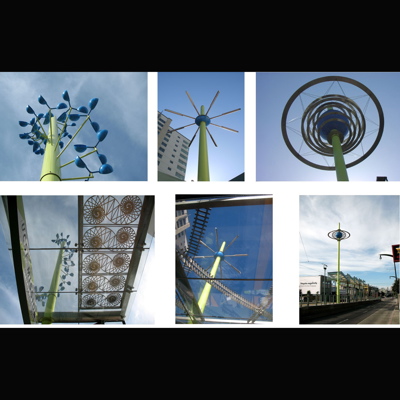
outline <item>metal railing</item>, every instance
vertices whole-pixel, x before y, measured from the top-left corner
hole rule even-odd
[[[309,295],[299,297],[299,308],[313,306],[321,306],[333,304],[337,304],[335,295],[330,295],[325,298],[321,295]],[[376,296],[363,296],[365,297],[358,296],[354,296],[342,295],[340,298],[340,303],[350,303],[375,300],[380,298]]]

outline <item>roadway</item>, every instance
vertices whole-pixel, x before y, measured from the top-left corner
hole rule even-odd
[[[362,324],[379,324],[383,325],[394,324],[399,324],[399,309],[396,298],[391,297],[389,298],[383,298],[381,302],[376,303],[357,309],[323,317],[319,317],[308,322],[308,324]]]

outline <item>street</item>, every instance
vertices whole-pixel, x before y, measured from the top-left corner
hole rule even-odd
[[[382,324],[380,325],[389,324],[399,324],[399,311],[396,299],[391,297],[389,298],[383,298],[381,302],[372,304],[362,308],[351,311],[324,317],[320,317],[309,322],[309,324]]]

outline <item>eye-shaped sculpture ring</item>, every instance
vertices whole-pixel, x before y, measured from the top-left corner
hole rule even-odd
[[[346,231],[339,229],[337,230],[335,230],[328,232],[328,237],[335,240],[340,241],[346,239],[347,239],[350,237],[350,233]]]

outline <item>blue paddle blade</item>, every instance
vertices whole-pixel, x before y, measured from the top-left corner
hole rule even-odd
[[[89,102],[89,107],[92,111],[96,106],[97,104],[99,99],[97,98],[92,98]]]
[[[49,124],[51,116],[49,113],[46,113],[43,123],[45,125]]]
[[[67,112],[65,112],[61,114],[57,119],[57,121],[61,122],[65,122],[67,116]]]
[[[107,159],[105,155],[103,154],[98,154],[98,158],[99,158],[102,164],[106,164],[107,163]]]
[[[28,105],[26,108],[26,111],[30,114],[34,114],[34,110]]]
[[[80,117],[80,115],[78,114],[70,114],[69,117],[69,119],[73,121],[77,121]]]
[[[70,100],[69,95],[67,90],[65,90],[62,94],[62,96],[64,100],[69,102]]]
[[[87,107],[83,106],[80,106],[78,109],[78,111],[84,113],[84,114],[88,114],[89,111],[88,111]]]
[[[19,125],[22,127],[24,127],[28,125],[30,123],[23,121],[19,121]]]
[[[92,126],[96,133],[97,132],[100,130],[100,127],[98,123],[93,121],[90,121],[90,122]]]
[[[97,137],[100,142],[104,140],[106,137],[108,133],[108,130],[104,129],[102,130],[101,130],[97,133]]]
[[[87,146],[83,144],[75,144],[74,147],[76,151],[80,153],[84,152],[87,148]]]
[[[56,109],[64,109],[69,107],[64,103],[59,103],[56,107]]]
[[[43,105],[48,105],[46,101],[41,94],[38,98],[39,103]]]
[[[76,165],[80,168],[86,168],[86,165],[82,159],[78,156],[74,159],[76,160],[74,161]]]
[[[107,164],[104,164],[100,167],[99,172],[101,174],[108,174],[113,172],[113,169],[111,165]]]

